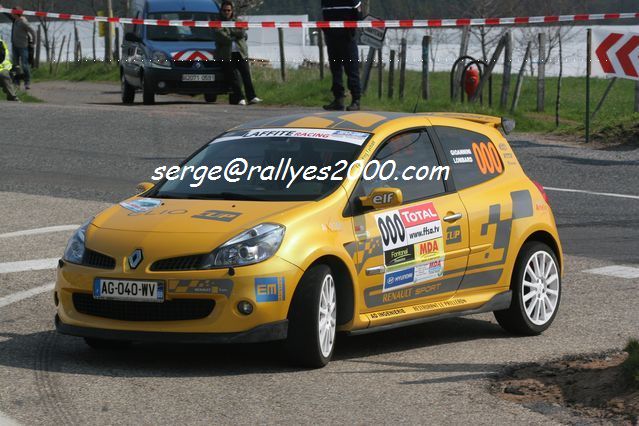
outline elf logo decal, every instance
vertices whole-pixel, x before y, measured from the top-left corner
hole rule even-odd
[[[202,50],[185,50],[187,51],[172,52],[171,55],[174,61],[213,61],[214,57],[212,53],[208,51]]]

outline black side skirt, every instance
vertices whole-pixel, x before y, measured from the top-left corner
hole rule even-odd
[[[401,327],[415,325],[438,320],[463,316],[482,313],[507,309],[510,307],[512,296],[512,292],[510,291],[495,295],[493,298],[483,305],[475,309],[452,312],[420,318],[389,324],[352,331],[348,334],[355,335],[367,334],[375,332],[389,330]]]

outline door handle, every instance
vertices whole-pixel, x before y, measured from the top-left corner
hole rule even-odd
[[[385,266],[378,266],[374,267],[368,268],[366,270],[366,275],[368,276],[384,274],[386,269]]]
[[[462,214],[461,213],[457,213],[455,214],[454,214],[444,217],[443,220],[450,223],[454,222],[462,218]]]

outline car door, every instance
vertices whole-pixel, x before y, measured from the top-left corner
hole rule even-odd
[[[449,298],[455,293],[462,279],[468,259],[468,222],[466,212],[458,194],[449,190],[444,179],[429,173],[440,164],[429,136],[425,130],[417,129],[398,134],[388,139],[373,157],[383,165],[392,160],[397,167],[389,180],[361,178],[355,188],[351,200],[355,206],[359,197],[370,194],[375,188],[386,187],[398,188],[402,191],[403,203],[399,206],[382,210],[355,208],[353,220],[358,250],[357,264],[358,276],[358,291],[362,293],[364,306],[360,306],[360,313],[379,311]],[[419,167],[424,172],[423,166],[430,168],[427,180],[417,180]],[[410,180],[404,178],[412,176]]]
[[[505,165],[501,161],[498,149],[482,126],[470,123],[463,128],[451,125],[434,125],[433,130],[438,138],[448,162],[451,166],[455,186],[468,214],[469,225],[472,231],[469,236],[470,251],[467,271],[459,291],[470,292],[495,286],[509,286],[510,278],[508,272],[504,273],[509,251],[512,231],[518,220],[532,215],[532,199],[528,190],[514,186],[510,180],[502,178]]]

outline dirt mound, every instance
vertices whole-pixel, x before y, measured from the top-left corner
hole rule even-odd
[[[574,357],[542,365],[528,365],[511,370],[497,380],[492,387],[492,392],[504,399],[521,404],[533,410],[547,415],[561,422],[570,423],[608,423],[637,425],[639,417],[639,388],[627,379],[621,365],[627,357],[626,352],[615,352],[602,355]]]
[[[639,120],[635,120],[633,121],[620,123],[604,127],[592,135],[592,139],[596,142],[607,145],[623,146],[630,149],[639,147]]]

